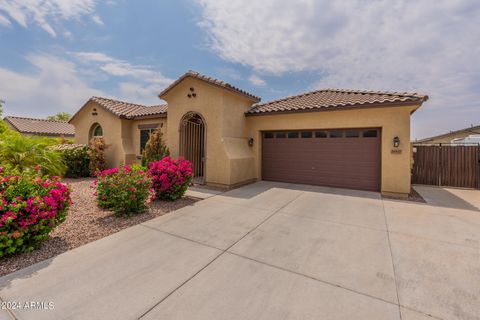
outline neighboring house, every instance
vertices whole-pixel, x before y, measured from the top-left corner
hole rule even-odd
[[[261,179],[268,180],[379,191],[385,194],[406,195],[410,192],[410,117],[429,97],[416,94],[327,89],[315,91],[266,103],[259,104],[260,98],[224,82],[189,71],[160,93],[159,97],[169,104],[150,107],[97,97],[90,98],[70,121],[76,128],[76,143],[84,144],[94,137],[103,137],[107,144],[107,162],[110,167],[138,159],[151,131],[161,129],[173,157],[183,156],[193,162],[196,177],[208,185],[229,188]]]
[[[24,135],[35,136],[55,137],[74,138],[75,134],[75,127],[71,124],[67,122],[63,121],[55,121],[42,119],[28,118],[22,117],[8,116],[3,119],[12,129]]]
[[[451,143],[454,144],[479,144],[480,146],[480,134],[476,134],[478,135],[470,135],[464,138],[459,138],[453,139]]]
[[[454,142],[454,140],[458,142],[472,135],[480,135],[480,125],[474,126],[473,125],[470,127],[454,131],[450,131],[450,132],[427,138],[416,140],[415,139],[414,143],[434,144],[443,143],[450,143]]]

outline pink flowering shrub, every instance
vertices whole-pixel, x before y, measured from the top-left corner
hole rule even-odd
[[[138,167],[123,166],[125,167],[104,170],[96,173],[97,179],[94,183],[94,188],[96,185],[96,195],[98,204],[100,208],[111,210],[118,215],[129,215],[143,212],[147,208],[146,204],[150,196],[153,196],[153,192],[151,189],[151,179],[145,171]]]
[[[157,198],[165,200],[175,200],[183,196],[191,182],[193,177],[192,164],[188,161],[181,158],[175,161],[169,157],[164,157],[162,160],[149,163],[149,168],[148,172],[151,176],[153,180],[153,184],[152,186],[155,192]]]
[[[47,239],[50,232],[65,220],[71,202],[70,195],[70,191],[67,185],[61,183],[58,177],[48,179],[25,175],[21,176],[15,175],[0,175],[0,258],[9,254],[25,252],[29,252],[35,249],[41,241]],[[3,168],[0,173],[3,173]]]

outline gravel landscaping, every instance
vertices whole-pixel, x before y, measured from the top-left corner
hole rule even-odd
[[[65,179],[64,182],[68,183],[72,189],[72,196],[73,204],[69,211],[66,221],[50,234],[50,239],[44,242],[39,249],[29,253],[16,255],[0,260],[0,277],[7,274],[52,257],[64,252],[104,237],[129,227],[146,221],[192,204],[198,200],[186,197],[173,202],[163,201],[158,200],[149,204],[149,210],[144,213],[129,217],[117,217],[111,212],[100,209],[97,206],[94,191],[90,186],[95,179],[89,178],[87,179]]]

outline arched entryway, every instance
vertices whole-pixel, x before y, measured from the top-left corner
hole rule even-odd
[[[180,142],[179,155],[192,162],[194,175],[194,183],[199,183],[201,184],[205,182],[205,141],[206,133],[205,122],[200,114],[194,112],[190,112],[184,115],[180,123]]]

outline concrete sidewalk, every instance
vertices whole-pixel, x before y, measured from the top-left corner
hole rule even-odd
[[[413,320],[440,319],[477,319],[480,314],[480,214],[463,203],[442,206],[381,199],[378,193],[278,183],[261,182],[210,197],[205,200],[68,252],[0,279],[0,298],[4,301],[53,303],[54,308],[45,310],[21,309],[0,313],[0,319],[166,319],[393,319]],[[423,190],[435,198],[433,190]],[[464,202],[476,196],[469,193]]]

